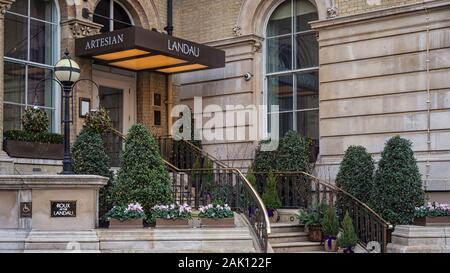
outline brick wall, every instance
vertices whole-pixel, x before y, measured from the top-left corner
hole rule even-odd
[[[180,18],[177,22],[175,33],[181,37],[199,42],[204,42],[233,37],[233,28],[236,22],[241,7],[244,0],[174,0],[174,8],[177,14]]]
[[[416,3],[423,2],[423,0],[335,0],[335,4],[338,8],[338,15],[341,16],[349,15],[358,13],[362,13],[373,10],[391,7],[399,6]]]

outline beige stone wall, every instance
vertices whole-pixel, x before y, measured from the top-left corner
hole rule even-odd
[[[344,16],[353,14],[362,13],[369,11],[373,11],[379,9],[401,6],[423,2],[423,0],[335,0],[335,5],[338,9],[338,16]]]
[[[447,75],[450,69],[450,62],[446,57],[450,52],[450,24],[448,20],[450,13],[448,3],[439,7],[428,6],[429,21],[426,11],[418,5],[411,9],[398,13],[394,11],[358,17],[356,21],[351,22],[352,18],[344,19],[337,18],[332,24],[320,23],[315,25],[320,32],[320,158],[317,171],[321,177],[334,179],[340,161],[346,149],[351,145],[363,145],[378,158],[387,140],[396,134],[411,140],[427,189],[437,191],[450,191],[449,181],[450,173],[447,167],[450,161],[450,126],[447,121],[450,117],[450,110],[449,96],[450,82]]]

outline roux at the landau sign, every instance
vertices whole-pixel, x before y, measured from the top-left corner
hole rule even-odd
[[[55,218],[66,217],[76,217],[76,201],[51,201],[51,217],[57,217]]]
[[[118,34],[113,36],[109,36],[105,37],[92,39],[87,41],[85,45],[85,50],[90,50],[109,46],[114,45],[122,44],[124,41],[125,37],[123,33],[122,34]]]
[[[184,54],[188,56],[200,57],[200,48],[196,46],[187,44],[188,43],[173,41],[169,39],[168,42],[168,47],[169,51],[175,51],[175,52]]]

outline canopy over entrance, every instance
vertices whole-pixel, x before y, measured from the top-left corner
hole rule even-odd
[[[131,27],[115,31],[78,39],[76,41],[76,56],[83,57],[92,58],[101,63],[116,67],[135,71],[150,70],[169,74],[214,68],[225,67],[225,52],[221,50],[164,34],[154,31],[147,30],[137,27]]]

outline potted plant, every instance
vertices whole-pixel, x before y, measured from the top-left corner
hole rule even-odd
[[[191,207],[186,204],[182,205],[176,204],[169,205],[157,205],[153,207],[152,212],[152,218],[155,219],[156,224],[156,228],[162,228],[189,227],[189,220],[192,219],[192,211]]]
[[[352,220],[348,212],[349,211],[347,211],[344,218],[342,222],[342,231],[338,239],[338,246],[340,250],[344,253],[354,253],[354,247],[357,245],[358,239],[357,235],[354,228]]]
[[[9,130],[4,133],[4,149],[10,157],[47,159],[62,160],[64,151],[63,140],[63,136],[58,134],[49,133],[48,131],[49,120],[46,112],[38,107],[27,107],[23,114],[22,121],[23,130]]]
[[[442,204],[435,202],[415,208],[414,221],[414,225],[427,226],[433,226],[450,225],[450,204]]]
[[[126,206],[120,205],[115,206],[107,213],[106,217],[109,218],[110,224],[110,228],[115,229],[143,228],[143,222],[146,216],[142,207],[139,203],[133,203]]]
[[[276,177],[273,173],[271,169],[268,174],[266,187],[265,191],[262,196],[262,199],[267,209],[268,214],[271,223],[275,223],[278,222],[278,214],[277,210],[281,207],[281,202],[278,195],[277,188],[277,182]]]
[[[201,226],[206,228],[213,227],[218,227],[222,228],[233,227],[235,226],[234,221],[234,213],[228,205],[221,202],[215,202],[206,206],[201,206],[199,209],[199,216],[201,220]]]
[[[324,248],[326,252],[337,252],[337,237],[339,233],[339,223],[335,208],[333,206],[329,206],[327,211],[322,221],[322,228],[324,236]]]
[[[328,206],[326,203],[319,203],[307,209],[300,209],[297,215],[300,223],[304,224],[308,232],[308,237],[309,241],[316,242],[322,242],[323,238],[322,225],[322,221],[325,214],[327,210]]]

